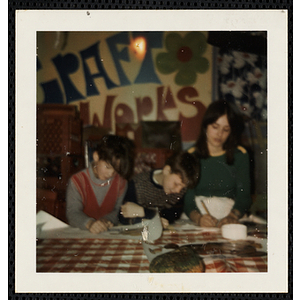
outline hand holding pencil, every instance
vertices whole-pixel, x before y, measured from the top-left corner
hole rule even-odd
[[[201,201],[201,203],[205,210],[207,214],[205,214],[200,217],[199,223],[198,225],[202,227],[217,227],[218,225],[218,220],[210,214],[210,213],[207,207],[203,201]]]

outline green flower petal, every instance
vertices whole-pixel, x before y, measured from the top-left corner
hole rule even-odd
[[[197,58],[194,62],[194,67],[195,71],[201,73],[205,73],[209,68],[209,63],[208,59],[207,59],[203,57],[199,57],[201,58]]]
[[[179,62],[178,65],[178,69],[181,70],[187,70],[185,69],[192,70],[194,72],[196,72],[195,64],[197,60],[193,59],[189,60],[191,61],[185,62]]]
[[[203,54],[206,50],[207,46],[206,38],[203,33],[199,32],[190,32],[184,37],[183,42],[185,45],[189,46],[195,55]]]
[[[201,55],[206,51],[207,46],[205,34],[198,32],[188,32],[183,39],[178,33],[171,33],[166,36],[165,45],[168,52],[159,53],[156,58],[156,64],[158,71],[164,74],[169,74],[176,71],[178,69],[179,71],[175,78],[175,82],[179,85],[189,85],[195,83],[197,76],[197,72],[204,73],[209,69],[209,61]]]
[[[183,42],[183,38],[177,33],[171,33],[167,35],[165,41],[166,49],[170,52],[174,52],[176,53],[181,46],[184,45]]]
[[[178,68],[178,64],[176,58],[175,60],[174,56],[169,53],[159,53],[156,57],[156,65],[158,70],[163,74],[169,74],[173,72]]]
[[[195,70],[183,69],[179,71],[176,76],[175,79],[176,84],[181,85],[189,85],[193,84],[196,80],[196,76],[197,77]]]

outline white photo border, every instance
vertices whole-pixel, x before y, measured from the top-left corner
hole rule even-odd
[[[199,293],[246,292],[267,293],[288,291],[288,65],[287,61],[288,49],[287,10],[92,10],[87,13],[88,10],[16,10],[16,166],[16,201],[15,292],[20,293],[66,293],[71,292],[80,293],[84,292],[149,293]],[[268,177],[268,273],[240,273],[154,274],[105,274],[36,273],[35,193],[36,187],[36,35],[37,31],[138,31],[143,31],[209,31],[248,30],[268,32]]]

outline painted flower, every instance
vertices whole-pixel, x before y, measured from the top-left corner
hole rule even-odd
[[[156,65],[159,72],[163,74],[169,74],[178,71],[175,77],[176,84],[181,85],[189,85],[194,83],[197,77],[197,73],[205,73],[209,67],[209,62],[206,58],[202,57],[203,54],[206,50],[207,45],[205,36],[200,32],[190,32],[183,37],[182,37],[177,33],[171,33],[166,36],[165,43],[167,51],[159,53],[156,58]]]
[[[252,113],[254,109],[254,107],[250,105],[250,104],[246,102],[242,103],[241,101],[236,100],[236,104],[240,110],[243,114],[249,117],[251,117]]]
[[[244,87],[246,83],[245,81],[244,81],[240,78],[239,77],[236,81],[232,80],[228,80],[226,83],[222,83],[221,86],[221,90],[223,94],[231,94],[236,98],[241,98],[243,95],[244,91]]]
[[[232,53],[234,57],[234,62],[233,67],[239,69],[245,66],[246,62],[247,63],[254,67],[257,60],[257,55],[253,54],[251,54],[243,52],[233,51]]]
[[[262,85],[264,80],[265,80],[265,76],[264,75],[260,69],[256,67],[253,71],[254,72],[248,72],[246,78],[247,80],[251,85],[256,84]]]
[[[268,109],[264,108],[261,110],[261,116],[262,120],[267,120],[267,110]]]
[[[260,71],[254,72],[254,73],[258,80],[258,83],[260,87],[264,90],[268,89],[267,88],[267,73],[266,69],[262,71],[258,68],[256,68]]]
[[[221,56],[218,56],[218,62],[220,73],[224,75],[228,74],[230,71],[231,66],[231,62],[233,59],[233,57],[231,55],[225,54]]]
[[[261,109],[265,104],[265,100],[266,98],[259,92],[255,92],[254,91],[253,96],[255,100],[255,103],[256,107]]]

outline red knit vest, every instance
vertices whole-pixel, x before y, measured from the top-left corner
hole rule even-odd
[[[125,187],[126,181],[117,174],[114,177],[111,184],[109,189],[101,205],[99,207],[95,194],[91,185],[89,176],[85,172],[81,172],[74,175],[72,179],[75,184],[82,198],[83,206],[83,212],[90,217],[95,219],[99,219],[103,217],[109,213],[114,209],[118,196],[121,195]]]

